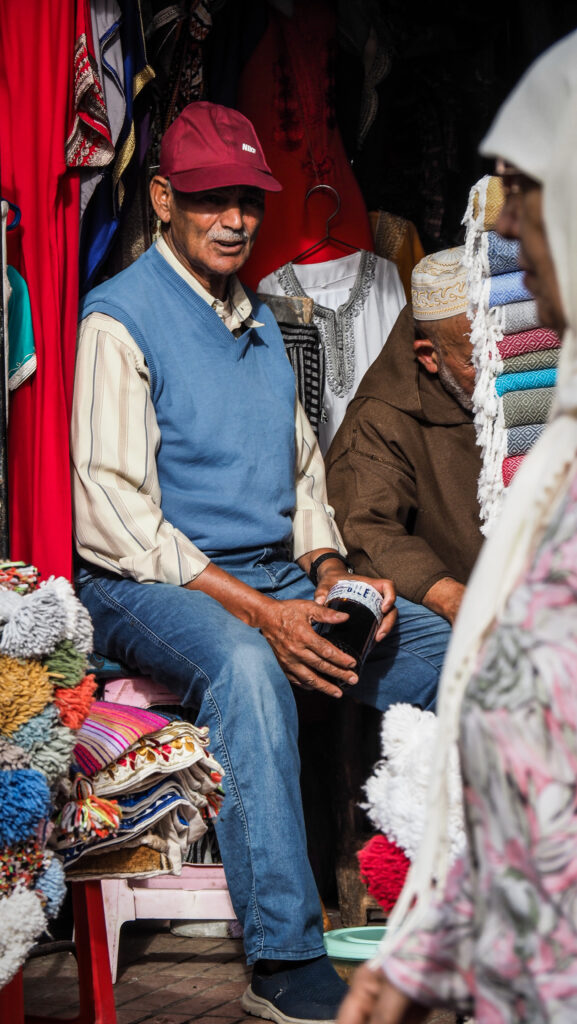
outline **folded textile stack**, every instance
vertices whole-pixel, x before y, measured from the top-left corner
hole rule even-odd
[[[157,684],[149,677],[141,677],[134,675],[126,677],[118,676],[120,666],[93,652],[90,658],[98,679],[104,681],[103,700],[145,708],[160,708],[161,713],[177,705],[180,709],[178,713],[194,723],[195,715],[192,708],[180,708],[180,697],[161,684]],[[184,863],[189,864],[222,865],[222,861],[213,821],[209,820],[207,824],[207,831],[191,843],[184,856]]]
[[[487,175],[472,187],[463,222],[466,226],[465,257],[468,272],[469,314],[472,323],[471,338],[476,374],[474,401],[477,440],[482,449],[482,465],[478,493],[483,534],[487,535],[499,514],[505,491],[527,453],[543,431],[552,405],[560,342],[555,332],[540,326],[536,304],[523,282],[523,275],[519,268],[519,242],[504,239],[496,233],[495,227],[504,199],[501,178]]]
[[[77,730],[88,713],[96,684],[87,670],[87,655],[92,645],[92,627],[88,613],[77,599],[69,582],[63,578],[52,578],[38,585],[38,572],[33,567],[13,562],[0,565],[0,989],[9,982],[24,962],[30,950],[57,913],[65,894],[64,871],[59,857],[46,847],[57,789],[69,773]]]
[[[78,734],[74,754],[77,770],[74,799],[69,801],[61,811],[51,841],[63,858],[68,878],[149,876],[164,873],[180,873],[183,857],[189,845],[206,832],[208,821],[217,815],[222,798],[222,769],[208,751],[208,729],[198,727],[173,714],[97,700]],[[119,820],[113,828],[91,828],[91,809],[101,801],[113,801],[119,812]]]
[[[388,914],[400,893],[409,867],[420,845],[426,823],[429,780],[438,724],[436,715],[408,704],[399,703],[391,706],[381,719],[381,759],[363,788],[368,801],[361,805],[379,833],[368,842],[358,855],[362,878],[371,894]],[[449,834],[451,860],[463,850],[465,842],[463,823],[461,786],[457,752],[455,748],[451,770],[450,793]]]

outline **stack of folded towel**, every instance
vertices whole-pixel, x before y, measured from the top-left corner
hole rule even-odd
[[[501,178],[486,175],[472,187],[463,223],[466,227],[465,260],[468,269],[469,315],[472,323],[471,338],[476,374],[474,401],[477,440],[482,449],[482,466],[478,492],[483,533],[488,535],[500,512],[505,491],[524,458],[543,430],[551,408],[556,380],[560,341],[555,332],[540,325],[535,301],[525,286],[519,266],[519,242],[504,239],[496,233],[495,226],[504,201]]]

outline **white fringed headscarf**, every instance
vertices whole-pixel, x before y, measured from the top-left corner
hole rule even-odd
[[[568,327],[563,338],[555,400],[551,421],[525,460],[509,488],[500,517],[489,540],[485,542],[469,582],[453,632],[441,679],[438,707],[439,727],[429,795],[429,815],[420,849],[392,915],[375,964],[402,943],[403,936],[418,927],[433,894],[443,891],[449,863],[448,786],[451,750],[458,738],[460,710],[464,692],[475,667],[482,643],[525,568],[560,497],[565,493],[577,454],[577,31],[553,46],[532,65],[503,106],[480,148],[482,155],[500,157],[543,184],[544,218]]]

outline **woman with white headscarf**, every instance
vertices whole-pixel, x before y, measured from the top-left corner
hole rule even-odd
[[[521,240],[522,267],[537,301],[541,322],[564,334],[552,421],[517,473],[495,531],[481,552],[456,623],[443,674],[439,702],[439,739],[430,794],[430,815],[422,846],[389,924],[388,935],[371,967],[359,968],[339,1015],[339,1024],[418,1024],[435,1005],[474,1015],[478,1024],[574,1024],[577,1020],[577,33],[571,34],[536,60],[504,105],[480,149],[504,162],[504,182],[508,197],[498,229]],[[455,740],[459,744],[468,839],[468,851],[448,870],[447,788],[449,753]]]

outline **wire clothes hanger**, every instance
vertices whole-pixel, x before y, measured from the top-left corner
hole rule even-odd
[[[293,258],[290,262],[296,263],[320,250],[330,243],[334,243],[344,247],[352,252],[356,252],[360,251],[358,247],[338,238],[330,233],[330,222],[338,215],[341,205],[341,201],[338,191],[332,186],[325,184],[318,184],[311,187],[307,192],[305,198],[305,205],[311,195],[317,191],[324,190],[332,194],[336,201],[336,206],[334,210],[327,219],[324,237]]]

